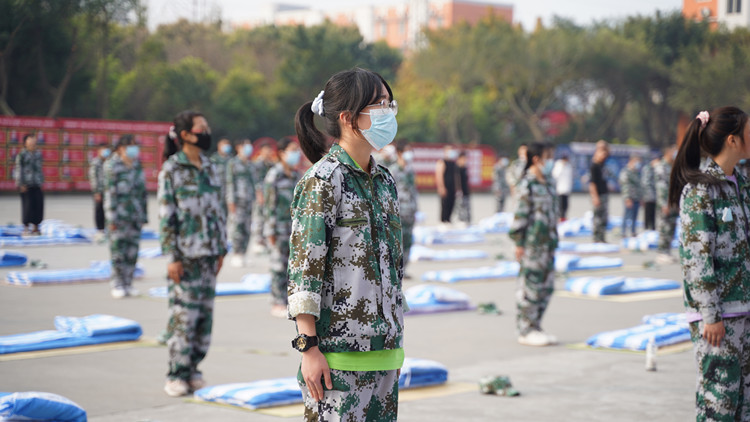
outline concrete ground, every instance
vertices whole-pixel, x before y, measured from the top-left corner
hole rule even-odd
[[[555,296],[544,318],[544,329],[558,336],[561,345],[544,348],[525,347],[516,343],[514,299],[516,280],[461,282],[450,287],[468,293],[476,303],[494,301],[504,314],[494,317],[470,311],[407,317],[405,344],[407,356],[437,360],[447,366],[457,389],[444,396],[429,392],[399,405],[401,421],[536,421],[555,420],[596,421],[631,421],[638,420],[685,421],[693,418],[695,369],[691,350],[657,356],[658,372],[646,372],[644,354],[586,350],[573,347],[595,333],[637,325],[644,314],[683,311],[681,296],[621,302]],[[167,351],[153,341],[166,325],[167,301],[144,296],[125,300],[112,300],[107,283],[98,283],[22,288],[0,283],[0,336],[52,328],[55,315],[81,316],[100,312],[134,319],[144,327],[144,342],[136,346],[59,351],[55,353],[0,357],[0,391],[48,391],[66,396],[87,409],[90,421],[278,421],[282,417],[197,403],[166,396],[162,390],[166,369]],[[289,343],[295,332],[292,322],[270,316],[268,295],[217,298],[212,348],[201,366],[208,383],[217,384],[294,376],[300,359]],[[41,259],[54,269],[88,266],[89,261],[109,259],[108,249],[104,244],[22,248],[31,259]],[[494,235],[484,244],[469,248],[486,250],[492,258],[480,261],[411,263],[407,270],[413,277],[404,287],[417,284],[424,271],[489,265],[500,253],[509,259],[514,251],[507,235]],[[46,196],[46,216],[89,227],[94,224],[89,196]],[[678,264],[645,269],[642,263],[652,260],[655,254],[623,252],[624,268],[586,273],[590,275],[618,274],[651,275],[681,280]],[[471,385],[487,375],[508,375],[522,395],[516,398],[480,395]],[[165,285],[165,259],[141,260],[147,275],[135,285],[144,293],[151,287]],[[267,256],[254,256],[248,269],[224,267],[218,282],[238,281],[245,272],[267,272]],[[0,223],[17,222],[20,209],[18,196],[0,196]],[[478,194],[472,198],[475,221],[495,213],[491,196]],[[427,194],[419,199],[428,224],[436,224],[439,208],[437,197]],[[591,207],[587,195],[573,196],[570,216],[580,216]],[[622,204],[617,196],[610,197],[611,215],[621,215]],[[157,229],[155,201],[151,198],[149,228]],[[157,241],[143,241],[142,247],[157,246]],[[565,280],[558,278],[556,287],[561,288]],[[1,280],[9,270],[0,270]],[[588,243],[588,237],[574,240]],[[609,241],[618,241],[612,233]]]

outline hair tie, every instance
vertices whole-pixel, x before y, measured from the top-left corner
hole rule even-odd
[[[175,126],[171,126],[169,129],[168,134],[169,138],[174,141],[175,140],[177,139],[177,134],[175,130]]]
[[[706,111],[701,111],[696,117],[697,120],[698,118],[701,122],[701,129],[705,128],[709,120],[709,113]]]
[[[323,99],[324,91],[323,89],[313,101],[311,106],[311,110],[315,113],[322,117],[324,114]]]

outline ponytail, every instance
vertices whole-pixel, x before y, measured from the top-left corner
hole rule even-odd
[[[302,151],[311,163],[319,161],[327,152],[326,136],[316,128],[314,120],[314,114],[312,110],[312,102],[308,102],[301,106],[298,110],[295,117],[295,129]]]
[[[526,157],[527,157],[525,166],[522,173],[521,178],[525,177],[527,173],[529,168],[533,165],[532,160],[533,162],[533,157],[542,157],[544,152],[546,148],[545,144],[539,142],[535,142],[527,147],[526,153]]]
[[[744,146],[744,128],[748,121],[748,115],[739,108],[729,106],[716,109],[709,113],[701,112],[690,124],[677,153],[670,176],[668,205],[674,208],[678,207],[683,188],[687,183],[698,184],[714,184],[719,182],[716,178],[701,171],[700,164],[703,153],[713,158],[721,152],[729,135],[739,136]]]

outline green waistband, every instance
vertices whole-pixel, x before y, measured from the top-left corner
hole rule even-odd
[[[327,361],[330,368],[334,369],[350,371],[380,371],[400,369],[403,364],[405,354],[403,348],[398,349],[380,350],[375,351],[359,352],[323,353]]]

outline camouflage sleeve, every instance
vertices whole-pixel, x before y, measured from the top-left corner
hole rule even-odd
[[[15,158],[15,165],[13,175],[15,182],[16,187],[20,188],[23,184],[23,179],[22,181],[23,175],[23,152],[19,152]]]
[[[276,209],[278,205],[277,190],[276,191],[274,180],[269,180],[269,176],[273,173],[269,172],[263,184],[263,191],[264,201],[262,215],[263,213],[263,236],[266,237],[276,235],[277,214]]]
[[[529,223],[529,217],[532,210],[530,187],[527,180],[523,179],[518,186],[516,194],[517,208],[514,215],[514,219],[509,232],[510,237],[518,247],[525,247],[526,233]]]
[[[148,222],[148,192],[146,186],[146,182],[144,173],[142,167],[139,167],[139,172],[138,177],[140,185],[140,189],[142,193],[140,199],[143,212],[141,223],[146,225]]]
[[[663,206],[668,203],[669,187],[669,176],[661,165],[655,169],[655,181],[656,199],[657,203]]]
[[[103,189],[104,193],[104,200],[103,205],[105,216],[105,221],[109,224],[113,224],[116,216],[117,202],[117,182],[115,173],[110,160],[103,170],[104,172],[104,185]]]
[[[688,185],[683,191],[680,210],[681,242],[680,253],[683,269],[685,292],[686,300],[700,312],[705,323],[714,323],[721,320],[720,292],[721,288],[720,281],[715,274],[713,262],[716,240],[716,232],[715,211],[705,185],[692,186]]]
[[[97,162],[91,162],[89,167],[88,176],[92,193],[101,193],[101,187],[98,182],[98,175],[99,171]]]
[[[320,318],[321,293],[327,273],[327,257],[334,226],[337,201],[332,183],[315,177],[309,177],[302,180],[296,187],[292,206],[292,230],[290,241],[288,304],[289,314],[293,318],[300,314],[310,314],[315,316],[316,320]]]
[[[623,169],[618,176],[618,182],[620,186],[621,195],[623,199],[629,198],[630,190],[626,169]]]
[[[177,205],[175,201],[175,193],[170,174],[163,170],[159,173],[158,180],[158,190],[157,199],[159,206],[159,218],[160,242],[162,251],[164,255],[171,256],[170,262],[178,262],[182,260],[181,254],[177,246],[178,227],[177,210]]]
[[[235,175],[234,166],[231,161],[227,164],[225,174],[225,199],[227,204],[235,204]]]

